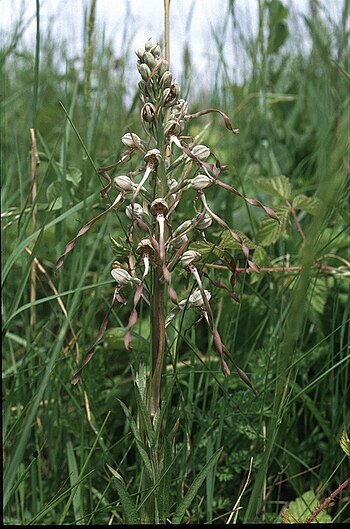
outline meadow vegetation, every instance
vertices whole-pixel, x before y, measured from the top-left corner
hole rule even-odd
[[[117,62],[110,42],[96,36],[93,0],[87,13],[84,57],[66,59],[66,44],[57,42],[41,32],[39,16],[35,51],[22,45],[23,21],[5,38],[1,54],[1,134],[2,216],[4,520],[6,524],[41,524],[204,523],[287,523],[306,520],[323,500],[349,480],[349,328],[350,286],[349,129],[350,123],[349,2],[344,0],[337,19],[320,2],[310,2],[310,13],[298,19],[286,0],[260,0],[258,34],[243,33],[233,0],[226,1],[222,26],[213,29],[212,46],[217,56],[210,85],[193,87],[191,52],[185,47],[181,92],[193,114],[207,108],[222,110],[239,133],[228,131],[220,115],[212,113],[186,123],[187,145],[206,145],[226,167],[219,177],[246,197],[253,197],[274,210],[280,222],[220,186],[205,190],[211,210],[237,232],[240,243],[218,222],[194,241],[193,249],[202,254],[203,287],[210,290],[213,313],[209,324],[193,309],[174,314],[170,299],[166,309],[168,336],[162,380],[162,404],[149,409],[151,332],[150,309],[140,292],[137,321],[130,326],[134,289],[124,290],[127,303],[110,308],[115,284],[110,269],[126,266],[129,219],[124,206],[101,217],[67,255],[58,271],[54,265],[80,228],[109,207],[116,194],[104,199],[99,191],[107,184],[98,168],[112,166],[126,151],[125,134],[146,135],[140,119],[140,92],[137,83],[131,86],[126,65],[131,57],[138,58],[128,45],[132,27]],[[349,523],[350,488],[344,485],[315,521]],[[198,283],[184,270],[172,275],[172,286],[180,299],[189,299]],[[240,41],[236,53],[245,55],[245,71],[238,77],[223,45],[230,37]],[[86,353],[95,342],[108,314],[107,327],[78,383],[70,384]],[[194,187],[178,207],[177,226],[193,217]],[[231,372],[228,376],[218,350],[216,329],[241,372],[227,359]],[[143,163],[139,161],[110,171],[111,177],[137,172]],[[132,349],[127,351],[124,338],[129,325]],[[247,265],[246,246],[256,267]],[[139,225],[131,236],[142,239]]]

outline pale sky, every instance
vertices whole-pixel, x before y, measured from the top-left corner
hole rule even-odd
[[[173,74],[180,76],[182,71],[182,52],[185,41],[189,44],[192,60],[195,65],[201,83],[205,83],[208,72],[212,72],[218,59],[218,52],[212,36],[213,30],[221,37],[224,26],[228,4],[228,0],[170,0],[171,24],[171,70]],[[98,30],[96,34],[101,36],[104,27],[107,39],[112,41],[116,59],[120,51],[123,56],[123,39],[125,35],[130,43],[130,66],[134,65],[136,58],[134,51],[141,46],[151,37],[155,41],[161,40],[163,33],[163,0],[97,0],[96,22]],[[87,0],[40,0],[40,12],[41,26],[44,32],[48,32],[57,41],[68,40],[70,56],[81,55],[84,31],[84,11],[91,3]],[[36,0],[0,0],[0,28],[9,35],[19,18],[22,10],[28,25],[22,41],[34,50],[35,34],[35,18]],[[247,35],[256,33],[258,0],[234,0],[239,28]],[[229,26],[224,42],[224,56],[234,58],[238,62],[237,67],[244,68],[244,58],[239,51],[239,38],[233,34],[233,29]],[[284,0],[285,5],[297,13],[306,13],[310,0]],[[341,0],[322,0],[336,19],[339,15]]]

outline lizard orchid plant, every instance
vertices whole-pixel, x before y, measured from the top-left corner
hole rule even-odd
[[[138,319],[138,307],[142,299],[150,307],[151,345],[151,393],[148,405],[152,418],[160,407],[161,383],[167,349],[167,329],[180,312],[187,310],[197,310],[210,330],[223,374],[230,375],[229,363],[233,365],[241,379],[254,390],[249,378],[235,363],[232,355],[223,342],[216,324],[211,303],[210,283],[229,290],[232,298],[238,302],[238,297],[234,289],[238,265],[233,256],[225,254],[224,261],[231,274],[230,288],[208,274],[208,258],[198,251],[198,239],[210,246],[205,234],[216,225],[228,233],[243,256],[248,270],[260,271],[251,258],[248,247],[237,230],[231,227],[210,207],[207,190],[212,187],[220,188],[239,197],[250,205],[262,208],[267,215],[278,221],[274,211],[257,200],[246,197],[225,180],[226,169],[207,145],[197,144],[185,133],[187,122],[210,113],[219,113],[226,127],[234,136],[240,131],[233,127],[227,115],[216,109],[206,109],[193,114],[189,113],[187,101],[180,97],[180,88],[169,70],[169,62],[162,57],[160,46],[149,40],[142,49],[137,50],[137,67],[141,77],[139,84],[142,104],[140,115],[144,136],[143,140],[135,132],[127,132],[121,140],[126,149],[115,164],[99,168],[99,173],[107,181],[101,192],[103,198],[112,197],[110,206],[83,226],[68,244],[56,264],[57,269],[61,266],[67,254],[72,251],[79,237],[87,233],[94,224],[109,212],[125,207],[129,227],[125,245],[129,249],[126,262],[115,261],[111,273],[116,285],[110,306],[94,343],[86,354],[81,366],[72,379],[72,385],[79,381],[83,368],[90,360],[107,327],[109,316],[114,307],[128,303],[123,297],[123,289],[134,289],[133,304],[126,327],[124,342],[126,349],[132,348],[132,330]],[[179,276],[178,270],[192,280],[192,288],[180,297],[181,282],[173,280]],[[180,205],[185,201],[188,210],[193,198],[193,211],[187,220],[179,222]],[[136,158],[141,165],[140,169],[122,174],[121,166]],[[113,178],[110,174],[114,169],[121,173]],[[215,252],[210,252],[211,259],[215,259]]]

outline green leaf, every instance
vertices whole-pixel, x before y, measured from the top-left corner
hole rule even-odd
[[[327,295],[329,290],[329,278],[325,277],[316,277],[313,283],[310,287],[307,292],[307,297],[310,304],[313,309],[319,314],[323,314],[327,299]]]
[[[259,188],[263,190],[267,193],[273,196],[276,196],[285,200],[291,200],[292,190],[290,180],[285,175],[281,175],[270,178],[260,178],[256,180],[256,183]]]
[[[229,250],[234,249],[241,250],[241,244],[233,240],[231,235],[227,230],[222,234],[219,246],[219,250]],[[257,245],[252,241],[243,233],[240,231],[235,229],[235,232],[239,235],[246,246],[250,249],[256,249]]]
[[[217,463],[222,451],[221,447],[208,461],[194,480],[188,490],[185,496],[181,502],[178,506],[173,516],[172,523],[175,524],[180,524],[183,517],[186,511],[189,507],[196,495],[200,487],[208,474],[213,467]]]
[[[139,389],[135,383],[135,395],[137,406],[138,412],[143,426],[145,430],[146,436],[151,446],[154,446],[155,438],[155,434],[154,429],[151,422],[150,414],[146,407],[145,403],[142,398]]]
[[[315,510],[318,507],[319,503],[314,491],[311,490],[306,492],[300,497],[290,503],[288,507],[281,511],[280,518],[282,523],[303,523]],[[332,518],[325,511],[321,511],[314,520],[313,523],[332,523]]]
[[[57,210],[62,208],[62,182],[59,181],[55,181],[48,186],[46,193],[47,199],[49,204],[49,208],[52,210]]]
[[[284,44],[289,34],[288,28],[287,24],[283,22],[278,22],[269,33],[268,42],[268,47],[267,51],[269,54],[278,52],[280,47]]]
[[[169,500],[170,496],[171,474],[171,469],[174,463],[174,460],[172,447],[173,441],[167,436],[164,441],[162,452],[162,467],[163,473],[161,478],[159,482],[157,494],[158,498],[158,503],[159,515],[161,523],[166,523],[166,520],[169,515]]]
[[[283,21],[287,18],[289,11],[289,9],[279,0],[270,0],[267,5],[268,6],[269,14],[269,25],[272,26],[278,23]]]
[[[262,246],[268,246],[277,242],[281,238],[287,239],[288,235],[287,229],[289,222],[289,208],[286,206],[280,206],[279,208],[275,208],[275,211],[280,221],[280,225],[275,221],[269,217],[264,217],[261,219],[259,229],[256,237],[258,243]]]
[[[139,391],[141,398],[144,403],[146,403],[147,376],[146,367],[145,362],[141,361],[139,366],[139,370],[137,374],[136,372],[135,378],[135,382]]]
[[[125,486],[122,478],[120,474],[115,470],[107,464],[108,469],[111,472],[115,479],[114,483],[116,487],[119,496],[123,507],[126,520],[126,523],[130,525],[141,525],[141,521],[137,511],[136,505],[130,495]]]
[[[228,231],[222,233],[220,241],[218,244],[213,244],[202,241],[196,241],[191,244],[191,249],[197,251],[201,254],[203,258],[209,257],[210,262],[210,256],[213,255],[219,258],[223,258],[223,252],[233,250],[242,250],[240,243],[236,242]],[[238,230],[234,231],[239,235],[246,246],[250,249],[254,249],[258,248],[257,244],[250,240],[245,234]]]
[[[130,427],[134,436],[137,448],[139,452],[144,463],[146,470],[151,478],[153,474],[152,469],[152,465],[145,446],[142,440],[138,427],[129,410],[122,401],[118,399],[119,402],[122,407],[125,414],[130,423]]]
[[[79,168],[71,167],[67,167],[65,176],[67,181],[71,182],[74,186],[78,186],[80,184],[82,177],[82,172]]]
[[[293,208],[297,210],[302,210],[313,215],[316,214],[319,203],[319,199],[316,197],[309,197],[303,194],[299,194],[293,198],[292,204]]]

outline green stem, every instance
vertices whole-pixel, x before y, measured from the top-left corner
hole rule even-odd
[[[152,309],[152,380],[151,415],[154,416],[159,406],[161,387],[161,379],[164,361],[165,351],[165,322],[164,299],[164,284],[162,271],[159,265],[154,268],[153,275],[153,286]]]

